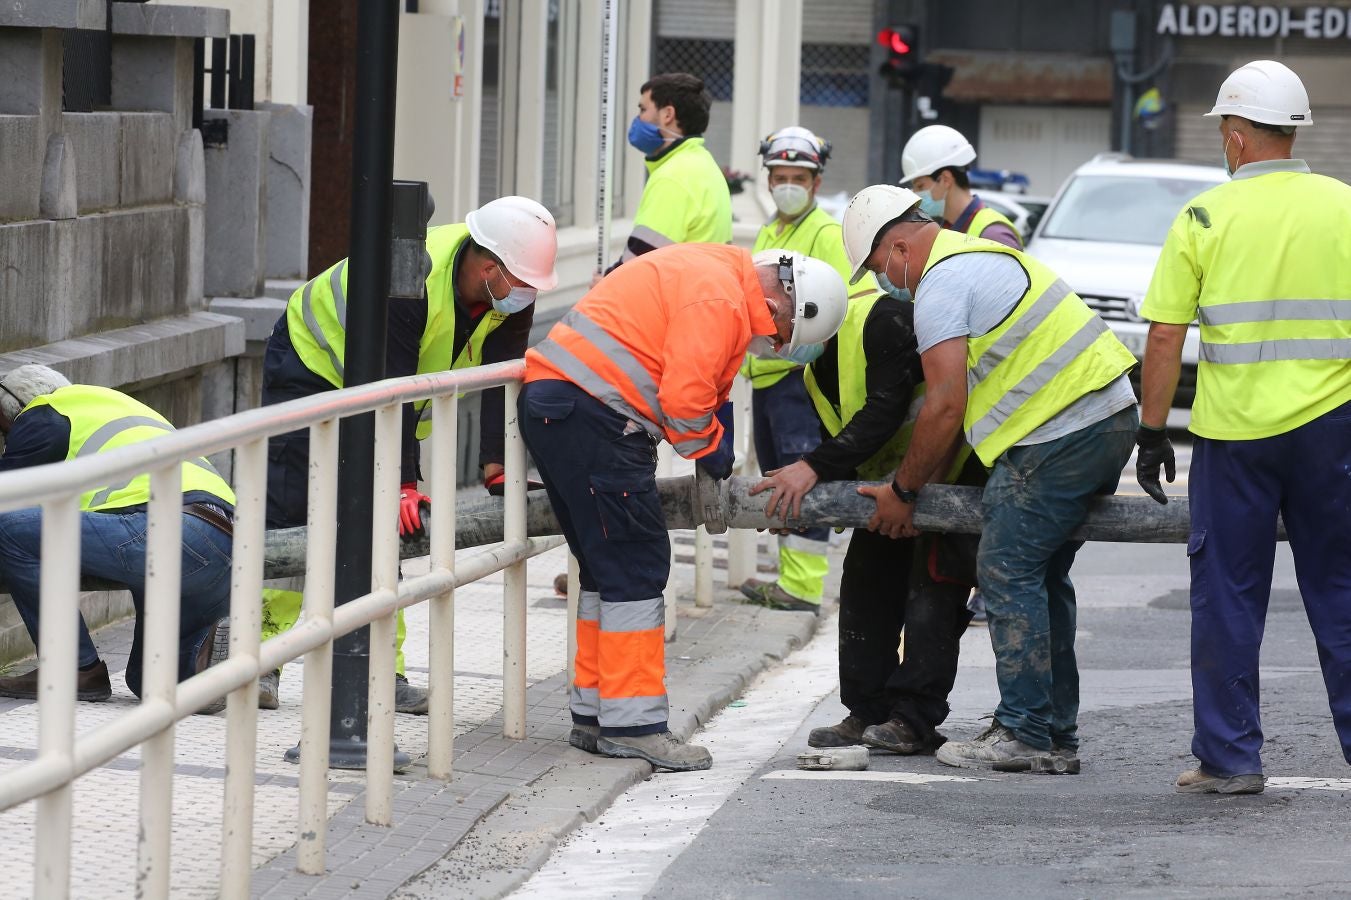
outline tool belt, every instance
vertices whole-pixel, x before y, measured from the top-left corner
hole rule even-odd
[[[182,512],[216,527],[228,536],[233,538],[233,521],[223,508],[204,502],[197,502],[183,506]]]

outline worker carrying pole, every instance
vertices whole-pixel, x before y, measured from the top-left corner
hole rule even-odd
[[[797,347],[826,340],[838,330],[848,305],[844,281],[828,264],[790,252],[772,251],[754,257],[746,249],[716,244],[680,244],[641,255],[610,274],[555,325],[544,342],[526,353],[526,373],[519,408],[523,436],[581,573],[574,680],[570,696],[573,746],[606,756],[642,758],[658,768],[681,771],[709,768],[712,759],[706,749],[686,744],[669,732],[664,674],[664,592],[670,569],[670,541],[655,482],[656,443],[663,439],[715,479],[729,478],[733,465],[728,396],[742,357],[753,343],[790,354]]]
[[[1176,790],[1191,793],[1258,793],[1264,789],[1259,698],[1259,653],[1270,592],[1278,513],[1287,529],[1304,604],[1317,645],[1335,726],[1345,758],[1351,763],[1351,550],[1345,532],[1351,509],[1351,241],[1351,186],[1311,172],[1305,161],[1291,158],[1297,128],[1313,125],[1308,95],[1298,76],[1279,61],[1261,60],[1240,67],[1223,82],[1210,115],[1217,117],[1223,161],[1233,180],[1197,195],[1170,228],[1141,311],[1151,323],[1144,361],[1137,478],[1159,503],[1169,502],[1159,481],[1161,467],[1172,482],[1176,464],[1165,426],[1179,375],[1181,349],[1192,321],[1200,320],[1200,364],[1190,429],[1195,434],[1189,477],[1194,736],[1192,750],[1200,765],[1178,776]]]

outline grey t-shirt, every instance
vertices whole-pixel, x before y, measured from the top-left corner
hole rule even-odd
[[[917,285],[914,322],[919,352],[923,352],[942,341],[963,336],[980,336],[995,328],[1009,315],[1028,289],[1029,279],[1022,266],[1012,257],[1002,253],[973,252],[956,255],[933,267]],[[1106,386],[1079,399],[1019,441],[1017,446],[1042,443],[1070,434],[1135,404],[1136,398],[1127,377],[1123,375]]]

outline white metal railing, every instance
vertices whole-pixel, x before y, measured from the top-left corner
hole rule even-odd
[[[142,753],[137,869],[137,897],[168,898],[172,803],[174,724],[227,693],[225,802],[222,826],[221,896],[248,897],[250,887],[259,676],[291,660],[305,656],[297,838],[299,871],[316,875],[324,870],[333,639],[371,625],[365,816],[373,825],[392,823],[395,610],[428,600],[431,620],[427,766],[431,778],[450,778],[453,752],[454,588],[504,570],[503,731],[508,738],[525,737],[526,651],[525,559],[562,544],[562,538],[526,538],[526,460],[516,410],[524,362],[518,362],[384,381],[237,414],[103,454],[0,476],[0,511],[40,505],[43,513],[42,557],[62,563],[42,565],[40,592],[38,752],[35,760],[0,773],[0,811],[36,799],[34,894],[41,898],[69,896],[73,784],[76,779],[139,745]],[[79,497],[84,490],[147,472],[151,474],[144,623],[142,698],[140,705],[75,738],[80,516]],[[181,683],[177,682],[181,521],[180,461],[235,449],[236,508],[228,659]],[[291,630],[260,644],[268,437],[308,427],[311,439],[304,617]],[[504,541],[455,558],[455,470],[457,394],[505,385],[506,429]],[[334,608],[338,421],[371,410],[376,413],[371,593]],[[401,404],[432,397],[430,572],[400,581],[397,522]]]

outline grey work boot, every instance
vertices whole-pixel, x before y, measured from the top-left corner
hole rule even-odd
[[[260,709],[275,710],[279,708],[279,682],[281,670],[277,669],[271,672],[263,674],[259,679],[259,696],[258,705]]]
[[[569,737],[569,744],[573,747],[591,754],[599,754],[597,743],[600,732],[599,726],[573,723]]]
[[[1181,774],[1175,782],[1175,791],[1181,793],[1255,794],[1264,792],[1265,779],[1262,774],[1246,774],[1228,777],[1211,775],[1199,766]]]
[[[229,617],[224,617],[215,622],[208,631],[203,644],[199,650],[195,662],[194,674],[199,674],[208,668],[227,660],[229,655]],[[214,714],[226,709],[226,697],[222,697],[197,710],[198,714]]]
[[[752,604],[779,610],[810,612],[817,616],[820,612],[820,602],[815,603],[796,597],[785,590],[776,582],[767,582],[752,578],[742,583],[739,590]]]
[[[808,737],[808,745],[815,748],[835,748],[863,744],[862,736],[867,727],[863,720],[850,714],[837,725],[813,728]]]
[[[404,675],[395,673],[395,706],[396,712],[409,714],[424,715],[428,714],[428,689],[411,684]]]
[[[861,737],[862,743],[870,747],[904,755],[926,754],[932,752],[944,742],[944,738],[936,734],[928,738],[917,735],[907,723],[899,719],[893,719],[886,722],[871,726],[864,730]]]
[[[940,747],[935,755],[939,762],[949,766],[971,768],[993,768],[996,763],[1007,767],[1000,771],[1055,771],[1055,765],[1051,760],[1054,751],[1039,749],[1026,744],[1017,738],[1012,731],[995,720],[987,729],[970,741],[959,742],[949,741]]]
[[[638,758],[648,761],[654,768],[675,771],[692,771],[709,769],[711,765],[711,755],[706,748],[686,743],[668,731],[654,734],[631,736],[598,736],[597,749],[602,755],[619,758]]]

